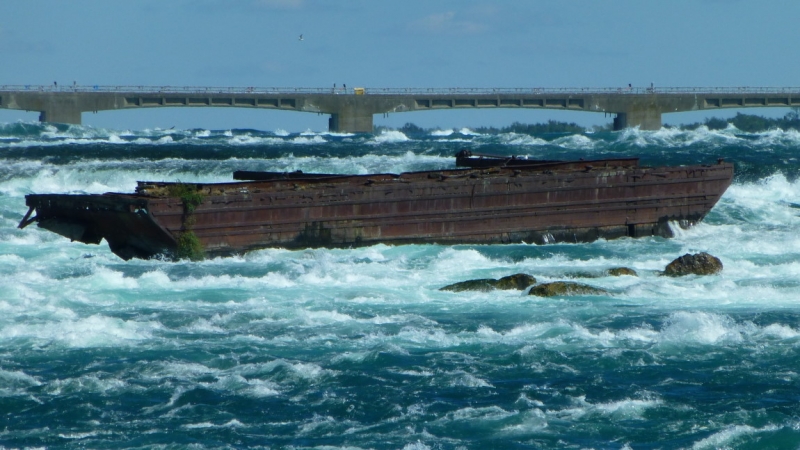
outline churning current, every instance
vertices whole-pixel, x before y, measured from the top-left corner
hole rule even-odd
[[[800,436],[800,133],[777,130],[753,135],[731,127],[723,131],[671,129],[573,134],[479,134],[466,129],[419,133],[341,134],[246,130],[164,130],[120,131],[20,122],[0,127],[0,448],[137,448],[458,449],[488,448],[645,449],[798,449]],[[200,261],[120,260],[104,245],[84,245],[34,227],[16,229],[26,210],[25,194],[131,192],[138,180],[200,182],[230,181],[234,169],[342,173],[398,172],[454,167],[452,155],[461,149],[545,159],[640,157],[644,165],[714,164],[719,157],[736,164],[736,180],[704,222],[671,238],[620,239],[583,244],[460,246],[416,245],[348,249],[264,250],[233,257]],[[498,278],[516,273],[531,274],[540,281],[577,281],[607,290],[608,294],[541,298],[518,291],[440,292],[444,285],[475,278]],[[718,276],[661,277],[665,264],[682,255],[702,251],[720,258],[725,268]],[[606,276],[606,269],[623,266],[634,269],[639,276]]]

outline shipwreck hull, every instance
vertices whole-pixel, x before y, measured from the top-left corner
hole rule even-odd
[[[73,241],[78,241],[91,244],[99,244],[104,238],[113,252],[124,259],[136,258],[149,258],[161,254],[170,254],[176,247],[176,241],[169,233],[157,224],[147,212],[147,199],[121,194],[84,195],[43,194],[26,196],[26,201],[29,207],[29,213],[20,225],[21,228],[33,221],[38,222],[38,226],[66,237]],[[33,219],[28,219],[29,214],[35,211],[36,215]]]
[[[180,237],[192,234],[207,256],[229,255],[267,247],[297,248],[362,246],[378,243],[397,244],[420,243],[459,244],[582,242],[601,238],[671,236],[670,220],[690,225],[702,220],[732,182],[733,166],[728,163],[704,166],[640,168],[633,159],[560,163],[392,174],[265,177],[265,181],[181,185],[194,196],[176,196],[173,183],[140,182],[136,194],[70,195],[27,195],[27,204],[37,216],[24,219],[21,227],[36,220],[39,226],[82,242],[96,243],[105,238],[113,252],[126,259],[180,254]]]

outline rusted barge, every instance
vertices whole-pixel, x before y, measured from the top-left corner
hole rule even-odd
[[[139,182],[134,194],[110,193],[99,195],[27,194],[28,211],[20,223],[20,229],[36,221],[38,226],[79,242],[98,244],[105,238],[111,250],[122,258],[223,256],[269,247],[297,248],[362,246],[378,243],[398,244],[419,243],[456,244],[584,242],[601,238],[671,236],[671,220],[685,227],[699,222],[715,205],[732,181],[733,165],[720,160],[716,164],[669,167],[640,167],[638,159],[619,159],[576,161],[532,161],[513,158],[495,158],[460,152],[458,162],[467,168],[394,174],[353,175],[257,172],[236,172],[236,178],[248,181],[206,184]]]

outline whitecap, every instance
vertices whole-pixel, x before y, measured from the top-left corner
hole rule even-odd
[[[403,341],[405,345],[415,345],[427,348],[444,348],[457,346],[463,342],[458,336],[451,335],[440,329],[423,329],[416,327],[404,327],[397,335],[397,339]]]
[[[78,348],[105,347],[110,347],[122,345],[135,345],[140,342],[152,338],[154,332],[162,328],[158,322],[146,322],[128,321],[100,315],[94,315],[83,319],[39,324],[16,324],[7,326],[0,330],[0,338],[7,339],[28,339],[45,343],[60,343],[66,346]]]
[[[509,133],[505,133],[498,136],[500,140],[503,144],[515,146],[538,146],[547,145],[548,141],[544,140],[544,139],[525,134]]]
[[[779,324],[771,324],[763,328],[762,332],[766,336],[772,337],[780,339],[792,339],[796,338],[800,335],[800,331],[794,329],[788,326],[783,325]]]
[[[437,129],[430,132],[430,135],[436,137],[444,137],[452,135],[455,131],[451,129],[441,130]]]
[[[90,432],[76,433],[59,433],[58,436],[63,439],[77,440],[84,439],[97,436],[104,434],[108,434],[107,432],[103,433],[95,431]]]
[[[535,433],[540,433],[548,427],[548,423],[546,415],[541,411],[537,409],[532,409],[521,413],[515,418],[517,423],[505,426],[499,431],[503,435],[509,435],[514,436],[529,435]]]
[[[758,137],[754,144],[756,147],[766,147],[781,146],[794,147],[800,144],[800,131],[793,129],[786,130],[778,129],[772,129],[764,132],[754,134]]]
[[[580,396],[571,400],[575,407],[558,410],[548,411],[548,415],[560,418],[566,417],[576,420],[589,415],[595,415],[606,416],[615,420],[621,420],[642,419],[643,414],[648,410],[662,405],[663,401],[656,399],[652,400],[648,399],[626,399],[604,403],[598,403],[594,404],[587,401],[585,396]]]
[[[661,333],[661,342],[674,342],[708,344],[714,344],[721,341],[736,342],[742,342],[743,336],[736,324],[729,316],[704,312],[691,312],[679,311],[671,315]]]
[[[453,421],[495,421],[504,420],[519,413],[515,411],[507,411],[498,406],[490,406],[486,407],[467,407],[446,414],[446,419]]]
[[[461,386],[473,388],[494,388],[494,386],[486,380],[467,373],[463,373],[455,377],[456,378],[449,384],[452,386]]]
[[[157,379],[174,377],[174,378],[184,380],[209,375],[219,375],[221,370],[198,363],[178,361],[171,361],[169,362],[162,362],[157,364],[157,371],[148,371],[148,376]]]
[[[223,328],[214,324],[206,319],[199,319],[194,322],[185,328],[186,331],[192,333],[203,333],[222,334],[227,331]]]
[[[459,129],[458,133],[462,135],[469,136],[481,136],[482,134],[474,131],[469,128],[464,127],[464,128]]]
[[[375,357],[375,353],[370,351],[354,352],[349,351],[336,355],[332,358],[332,362],[337,364],[344,363],[361,363],[367,360]]]
[[[13,386],[21,386],[25,387],[40,386],[43,384],[36,377],[31,376],[22,371],[7,371],[0,368],[0,380],[2,380],[3,389]]]
[[[299,310],[298,315],[302,317],[307,325],[312,326],[318,326],[323,324],[347,322],[354,321],[353,317],[346,314],[343,314],[336,311],[328,311],[306,310]]]
[[[695,450],[728,448],[738,440],[746,436],[775,431],[779,428],[771,424],[761,428],[757,428],[747,425],[734,425],[713,434],[695,443],[691,448]]]
[[[238,428],[242,428],[247,427],[243,423],[236,419],[232,419],[224,424],[216,424],[209,422],[202,422],[198,423],[186,424],[181,425],[182,428],[189,429],[201,429]]]
[[[642,415],[648,410],[662,405],[664,401],[658,400],[624,399],[626,400],[604,403],[599,403],[594,405],[595,409],[605,415],[608,415],[618,419],[643,419]]]
[[[329,136],[335,137],[350,138],[356,136],[356,134],[354,133],[342,132],[336,132],[326,131],[328,132],[323,132],[319,134]]]
[[[251,373],[272,372],[279,370],[283,370],[300,379],[309,380],[318,380],[324,377],[334,376],[337,372],[333,370],[323,368],[317,364],[302,362],[290,362],[282,359],[279,359],[256,366],[247,370]]]
[[[289,141],[294,144],[304,145],[326,143],[327,141],[320,135],[315,134],[310,137],[307,135],[298,136]]]
[[[403,450],[431,450],[432,447],[429,446],[425,444],[420,441],[416,441],[418,442],[410,443],[406,444],[403,448]]]
[[[108,394],[109,392],[118,393],[128,389],[129,385],[126,381],[113,378],[101,378],[94,374],[90,374],[75,378],[68,378],[55,380],[48,384],[45,390],[49,394],[55,396],[74,394],[78,392],[83,393],[91,393]]]
[[[205,387],[223,392],[232,392],[256,398],[261,398],[272,397],[280,395],[279,385],[269,380],[251,379],[246,379],[243,375],[227,373],[218,377],[216,381],[209,383],[200,383]]]
[[[384,130],[378,135],[373,137],[373,141],[366,143],[371,144],[382,144],[404,142],[412,140],[405,135],[405,134],[400,131],[394,130]]]
[[[603,142],[594,140],[582,134],[574,134],[568,136],[562,137],[554,140],[550,143],[569,149],[575,149],[590,150],[595,148]]]

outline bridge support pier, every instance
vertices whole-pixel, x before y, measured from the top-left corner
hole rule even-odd
[[[47,109],[40,112],[39,122],[46,122],[72,124],[81,125],[81,111],[73,108],[57,108]]]
[[[373,116],[371,113],[353,112],[341,112],[332,114],[329,119],[329,131],[334,132],[373,133]]]
[[[622,130],[626,128],[638,127],[642,130],[658,130],[662,127],[661,116],[661,111],[654,108],[637,108],[624,112],[617,113],[613,123],[613,128],[615,131]]]

